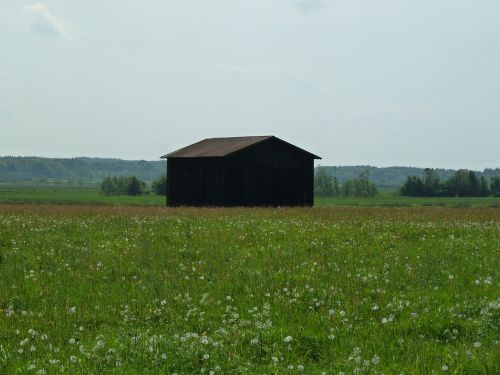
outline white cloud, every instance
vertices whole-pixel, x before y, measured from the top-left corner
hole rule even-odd
[[[325,7],[325,0],[288,0],[289,2],[295,6],[300,10],[304,12],[309,12],[321,9]]]
[[[25,6],[23,9],[23,13],[27,15],[29,24],[32,32],[39,34],[58,36],[70,40],[78,38],[82,33],[79,28],[64,18],[55,16],[48,8],[45,4],[39,3]]]

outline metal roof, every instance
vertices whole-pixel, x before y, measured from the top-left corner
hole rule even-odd
[[[287,144],[300,151],[308,154],[315,159],[321,159],[321,158],[309,152],[299,148],[274,136],[247,136],[243,137],[208,138],[168,154],[162,156],[161,158],[168,158],[172,157],[179,158],[214,157],[223,157],[263,141],[273,138],[279,141]]]

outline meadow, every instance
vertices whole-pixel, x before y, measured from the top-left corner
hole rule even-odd
[[[229,373],[283,374],[287,373],[328,374],[500,374],[500,256],[500,210],[495,208],[393,207],[336,207],[305,209],[208,209],[110,206],[0,204],[0,373],[152,374]]]
[[[105,196],[100,194],[98,185],[78,186],[67,186],[63,185],[57,186],[19,185],[0,184],[0,203],[17,204],[28,204],[32,203],[43,204],[111,205],[130,206],[165,206],[165,196],[150,194],[139,196]],[[500,207],[500,198],[490,197],[472,197],[468,198],[458,197],[401,197],[395,189],[382,189],[375,197],[366,198],[346,197],[315,197],[315,206],[319,207],[336,206],[370,206],[393,207],[432,206],[443,207]]]

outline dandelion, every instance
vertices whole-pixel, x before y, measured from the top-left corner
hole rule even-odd
[[[287,343],[291,342],[293,338],[291,337],[293,336],[287,336],[284,338],[284,342]]]
[[[381,322],[383,323],[381,324],[385,324],[388,323],[388,319],[384,317],[385,318],[382,318]]]
[[[210,357],[211,356],[207,353],[203,355],[203,359],[205,360],[208,360]]]
[[[447,364],[445,364],[441,367],[443,371],[448,371],[449,368]]]
[[[334,315],[335,311],[332,309],[329,310],[329,314],[330,316]]]
[[[71,356],[70,357],[70,361],[74,363],[77,361],[77,357],[73,355]]]
[[[76,309],[78,309],[74,306],[70,308],[69,307],[69,312],[72,314],[76,313]]]
[[[30,348],[31,353],[32,352],[35,352],[36,350],[36,348],[33,344]]]
[[[371,362],[373,365],[377,365],[380,361],[380,357],[379,357],[376,355],[374,355],[371,360]]]
[[[74,343],[75,345],[76,340],[73,338],[71,338],[68,340],[69,344],[73,345]]]
[[[50,359],[49,362],[51,365],[57,365],[59,362],[59,360],[57,359]]]
[[[255,345],[259,343],[259,339],[258,338],[254,338],[250,340],[251,345]]]
[[[25,349],[20,348],[19,350],[18,348],[18,353],[21,354],[23,354],[24,350]]]
[[[481,346],[481,342],[477,341],[476,342],[475,341],[473,345],[474,347],[475,348],[480,348]]]
[[[274,356],[271,358],[272,362],[277,363],[278,362],[278,358]]]
[[[298,371],[303,371],[304,370],[304,366],[302,365],[298,365],[297,368]]]
[[[35,369],[36,366],[33,364],[29,364],[31,365],[28,365],[27,369],[30,371]]]

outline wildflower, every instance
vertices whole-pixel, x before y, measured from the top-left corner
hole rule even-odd
[[[24,351],[21,347],[19,350],[18,348],[18,353],[21,354],[23,354]]]
[[[73,355],[71,356],[70,357],[70,361],[74,363],[77,361],[77,357]]]
[[[278,358],[273,356],[272,358],[271,358],[274,363],[277,363],[278,362]]]
[[[480,348],[481,346],[481,342],[477,341],[476,342],[475,341],[473,345],[474,347],[475,348]]]
[[[335,311],[332,309],[329,310],[329,314],[330,316],[334,315]]]
[[[76,313],[76,307],[72,306],[74,307],[69,308],[69,312],[72,314]]]
[[[205,360],[208,360],[210,357],[211,356],[207,353],[203,355],[203,359]]]
[[[287,343],[291,342],[293,338],[291,337],[293,336],[287,336],[284,338],[284,342]]]
[[[447,364],[445,364],[442,366],[442,370],[444,371],[448,371],[449,368]]]
[[[382,318],[381,322],[383,323],[381,324],[386,324],[388,321],[388,319],[384,317],[385,318]]]
[[[380,357],[379,357],[376,355],[374,355],[371,360],[371,362],[373,365],[377,365],[380,361]]]
[[[259,339],[258,338],[254,338],[250,340],[251,345],[255,345],[259,343]]]
[[[71,338],[68,340],[69,344],[73,345],[74,343],[75,345],[76,340],[73,338]]]
[[[35,352],[36,350],[36,348],[33,344],[30,348],[31,353],[32,352]]]
[[[298,365],[297,368],[298,371],[303,371],[304,370],[304,366],[302,365]]]
[[[36,366],[33,364],[29,364],[31,365],[28,365],[27,369],[30,371],[35,369]]]
[[[164,352],[161,356],[162,359],[165,360],[167,359],[167,354],[165,353]]]
[[[51,365],[55,365],[59,363],[59,360],[57,359],[50,359],[49,362]]]

